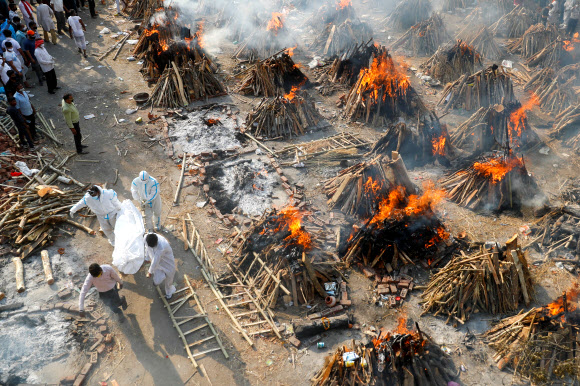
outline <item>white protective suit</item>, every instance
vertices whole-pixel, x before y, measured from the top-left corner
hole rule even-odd
[[[111,244],[114,245],[115,236],[114,235],[114,229],[118,214],[121,208],[121,204],[115,191],[111,189],[104,189],[98,187],[101,193],[99,197],[93,197],[87,192],[84,197],[75,204],[70,210],[71,215],[72,215],[82,208],[87,207],[97,216],[101,228]]]
[[[153,212],[154,219],[153,221],[156,229],[160,230],[160,219],[162,207],[159,184],[157,180],[149,175],[146,171],[142,171],[137,178],[134,179],[131,186],[131,192],[134,200],[140,202],[144,201],[144,205],[150,208]]]
[[[146,234],[144,239],[145,245],[145,260],[151,260],[151,264],[148,272],[153,276],[154,285],[159,285],[164,281],[166,298],[170,298],[176,290],[173,281],[176,270],[175,261],[172,249],[168,241],[161,235],[157,234],[158,242],[156,247],[148,247],[146,240],[145,242]]]

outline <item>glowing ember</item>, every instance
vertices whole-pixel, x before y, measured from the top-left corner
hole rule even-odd
[[[475,162],[472,167],[482,175],[491,179],[493,184],[500,182],[505,176],[508,173],[515,168],[523,166],[523,160],[515,156],[511,156],[506,158],[502,157],[498,157],[492,158],[486,162]]]
[[[291,90],[289,93],[284,95],[284,98],[288,100],[288,101],[292,101],[295,97],[296,96],[296,92],[299,90],[299,86],[292,86]]]
[[[441,137],[435,138],[432,139],[432,147],[433,155],[438,155],[445,156],[445,146],[446,138],[443,134]]]
[[[555,316],[563,312],[567,309],[569,311],[575,311],[577,308],[577,301],[580,294],[580,286],[578,283],[574,283],[572,288],[566,291],[566,301],[567,307],[564,307],[564,301],[563,296],[561,296],[553,302],[549,304],[544,307],[549,313],[550,315]],[[562,314],[562,320],[565,320],[565,316]]]
[[[526,112],[531,109],[535,106],[539,105],[539,98],[534,94],[532,94],[531,98],[526,102],[519,108],[510,114],[508,125],[509,131],[509,140],[512,145],[517,147],[519,143],[519,136],[520,138],[525,127],[527,116]]]
[[[579,43],[580,41],[579,34],[577,31],[573,36],[571,40],[564,40],[563,43],[564,43],[563,48],[566,51],[571,52],[569,51],[574,51],[575,47],[575,43]]]
[[[336,9],[343,9],[351,5],[351,0],[340,0],[340,1],[337,5]]]
[[[367,180],[364,185],[365,192],[367,193],[371,193],[376,195],[381,188],[379,181],[375,181],[369,176]]]
[[[291,58],[294,55],[294,51],[297,47],[297,45],[293,46],[295,47],[288,48],[287,47],[286,52]]]
[[[362,69],[359,76],[363,78],[357,91],[358,95],[359,94],[370,89],[374,95],[374,99],[378,99],[379,91],[383,86],[385,91],[382,97],[384,102],[387,96],[393,98],[405,95],[410,85],[408,77],[400,72],[397,68],[391,56],[384,52],[374,59],[370,68],[366,69]]]
[[[277,12],[273,12],[272,15],[272,19],[268,22],[267,26],[267,30],[269,30],[273,31],[277,36],[278,31],[283,27],[284,14]]]
[[[405,314],[404,314],[398,317],[398,325],[394,332],[400,334],[411,334],[415,332],[410,330],[407,327],[407,319]]]
[[[292,233],[284,239],[289,245],[301,245],[305,251],[311,248],[312,242],[310,235],[306,231],[302,229],[301,220],[305,213],[299,211],[296,207],[289,206],[280,210],[278,218],[276,220],[279,224],[277,228],[270,231],[274,233],[285,230],[289,231]],[[265,234],[268,230],[264,229],[260,234]]]

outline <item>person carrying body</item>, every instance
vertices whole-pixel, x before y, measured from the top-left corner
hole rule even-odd
[[[120,306],[126,309],[127,305],[125,296],[119,296],[118,290],[123,289],[123,282],[115,270],[109,265],[101,265],[94,263],[89,266],[89,273],[86,278],[82,287],[79,298],[79,309],[81,318],[85,316],[84,307],[85,298],[93,284],[99,293],[100,299],[116,313],[120,312],[119,308]]]
[[[149,175],[146,171],[141,171],[138,176],[133,181],[131,187],[131,191],[133,199],[141,203],[152,210],[154,225],[156,230],[160,230],[160,219],[162,206],[160,192],[159,184],[157,180]]]
[[[175,261],[172,249],[168,241],[162,236],[154,233],[150,233],[145,236],[145,259],[152,261],[146,277],[153,277],[153,283],[157,286],[164,282],[165,292],[166,299],[170,299],[176,290],[173,281],[176,270]]]

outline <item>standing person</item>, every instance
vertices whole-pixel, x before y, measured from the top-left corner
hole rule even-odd
[[[13,97],[14,95],[17,91],[17,87],[21,82],[21,80],[16,73],[12,70],[8,70],[7,72],[8,78],[8,82],[4,83],[4,88],[5,92],[8,97]]]
[[[15,17],[18,17],[17,8],[16,4],[12,3],[10,3],[9,6],[9,10],[8,21],[9,19],[12,23]]]
[[[14,38],[18,43],[21,47],[22,47],[27,35],[26,36],[27,30],[26,28],[22,23],[18,24],[16,34],[15,33]]]
[[[0,44],[4,41],[6,37],[3,33],[4,30],[8,30],[12,33],[15,33],[11,23],[6,19],[2,16],[0,14]]]
[[[115,237],[114,230],[121,204],[117,197],[117,193],[111,189],[104,189],[94,184],[88,191],[70,210],[70,216],[73,217],[76,212],[82,208],[87,207],[95,214],[99,222],[101,229],[107,238],[110,244],[114,247],[115,241]]]
[[[20,2],[18,6],[20,10],[24,20],[24,24],[29,28],[30,22],[35,21],[34,18],[34,11],[32,7],[28,1],[26,0],[20,0]]]
[[[553,0],[551,4],[550,3],[550,7],[548,15],[548,24],[550,24],[556,26],[558,25],[560,16],[559,13],[559,8],[557,0]]]
[[[145,259],[152,261],[146,276],[149,278],[153,275],[153,283],[157,286],[164,282],[165,292],[165,298],[170,299],[176,290],[173,281],[176,270],[174,256],[170,244],[163,236],[154,233],[150,233],[145,236]]]
[[[7,114],[11,117],[18,131],[19,136],[20,140],[20,144],[25,148],[28,146],[31,151],[34,151],[35,149],[33,141],[29,132],[29,127],[25,119],[20,112],[16,106],[17,103],[14,97],[8,96],[8,102],[9,106],[6,110]]]
[[[118,290],[123,289],[123,282],[115,270],[109,265],[101,265],[94,263],[89,266],[89,273],[86,278],[82,287],[79,298],[79,314],[81,317],[85,317],[84,306],[85,298],[93,284],[97,289],[101,300],[116,313],[120,312],[119,307],[126,309],[127,305],[125,296],[120,296]]]
[[[88,0],[88,5],[91,16],[94,20],[95,17],[96,19],[98,14],[95,9],[95,0]]]
[[[121,0],[115,0],[116,4],[117,13],[116,16],[121,16],[120,1]]]
[[[145,171],[141,171],[138,176],[133,181],[131,187],[131,192],[134,199],[150,209],[153,213],[153,222],[156,230],[160,230],[160,218],[162,206],[159,185],[158,181],[152,177]]]
[[[38,5],[37,10],[36,9],[38,22],[42,27],[45,41],[49,41],[49,32],[52,39],[51,41],[53,44],[57,44],[57,39],[54,22],[52,18],[54,14],[53,10],[50,8],[49,3],[50,0],[43,0],[42,4]]]
[[[77,8],[75,0],[63,0],[63,6],[65,10],[65,15],[67,19],[70,16],[72,16],[72,10],[77,11]]]
[[[10,30],[6,30],[2,32],[6,39],[2,42],[1,46],[4,51],[6,51],[6,43],[10,42],[17,57],[20,62],[26,68],[23,68],[23,75],[25,75],[28,70],[28,66],[30,65],[30,60],[29,62],[28,57],[25,53],[20,44],[17,40],[13,38],[13,35]]]
[[[578,20],[580,19],[580,5],[576,2],[572,8],[570,14],[566,28],[566,35],[572,36],[575,32],[578,24]]]
[[[70,93],[63,96],[62,107],[63,114],[66,122],[74,137],[75,146],[78,154],[89,154],[86,151],[82,150],[88,146],[82,145],[82,136],[80,128],[79,119],[79,114],[78,110],[75,105],[73,96]]]
[[[54,12],[57,23],[57,31],[58,35],[63,35],[66,28],[66,21],[65,12],[69,12],[68,11],[63,2],[63,0],[51,0],[50,3]]]
[[[44,75],[40,66],[36,59],[35,54],[36,45],[35,44],[35,40],[36,38],[35,33],[32,29],[27,32],[27,37],[22,46],[25,54],[29,59],[31,63],[31,67],[37,75],[38,79],[38,85],[43,86]]]
[[[20,82],[17,87],[17,92],[13,95],[17,102],[16,106],[24,117],[29,128],[30,134],[33,141],[37,141],[37,136],[35,122],[35,108],[31,103],[28,94],[24,90],[24,86]]]
[[[22,81],[26,87],[32,87],[26,82],[25,72],[23,72],[23,66],[20,60],[14,50],[13,43],[9,41],[5,41],[2,45],[5,50],[3,57],[4,59],[10,66],[18,75],[22,80]],[[7,30],[3,32],[8,32]]]
[[[35,56],[42,70],[45,77],[49,94],[55,94],[56,90],[61,88],[57,84],[57,78],[54,67],[55,60],[47,51],[44,46],[44,40],[37,40],[36,43]]]
[[[5,18],[9,17],[9,11],[10,13],[9,5],[7,1],[8,0],[0,0],[0,14],[4,16]]]
[[[87,58],[86,49],[86,43],[84,33],[87,30],[81,18],[76,15],[76,11],[71,11],[72,16],[68,17],[69,31],[69,35],[73,40],[73,37],[78,48],[79,53],[83,53],[84,57]]]

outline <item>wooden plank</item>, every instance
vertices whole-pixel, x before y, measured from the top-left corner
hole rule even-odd
[[[308,257],[307,257],[305,252],[303,252],[302,257],[302,261],[304,264],[307,272],[311,280],[314,287],[321,297],[326,298],[327,294],[326,292],[319,282],[317,278],[314,270]]]
[[[530,300],[524,275],[523,268],[522,270],[522,265],[518,257],[517,251],[513,250],[512,249],[511,254],[512,258],[514,262],[514,264],[518,274],[519,280],[521,286],[524,299],[526,306],[528,306],[530,302]]]

